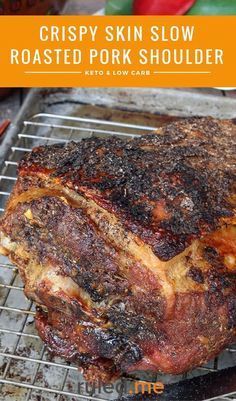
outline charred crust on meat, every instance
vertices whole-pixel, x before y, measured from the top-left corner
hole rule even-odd
[[[142,359],[142,355],[141,351],[137,345],[131,341],[127,337],[122,334],[120,334],[113,329],[105,331],[98,329],[86,329],[85,334],[89,336],[94,344],[96,351],[101,357],[109,359],[115,359],[116,363],[120,363],[130,365]]]
[[[198,268],[194,267],[191,267],[188,272],[188,276],[193,280],[199,284],[203,284],[204,282],[204,275],[202,271]]]
[[[52,178],[56,177],[60,179],[64,185],[72,185],[79,192],[94,191],[99,195],[95,200],[119,216],[123,224],[129,229],[149,243],[158,257],[163,260],[168,260],[179,253],[190,244],[193,239],[213,230],[219,226],[220,219],[229,217],[233,215],[233,206],[229,201],[235,182],[235,132],[229,122],[220,123],[216,120],[208,118],[194,118],[184,121],[179,121],[163,128],[158,130],[155,134],[149,134],[129,141],[125,141],[114,137],[110,139],[94,138],[83,140],[79,143],[71,142],[65,145],[58,145],[39,147],[24,158],[19,167],[20,173],[29,169],[47,169]],[[157,216],[160,202],[164,205],[165,218],[159,220]]]
[[[219,121],[207,118],[192,118],[166,126],[152,133],[125,142],[119,138],[105,139],[94,138],[70,143],[36,148],[19,164],[19,176],[0,224],[0,247],[18,267],[25,286],[24,294],[38,304],[35,320],[39,334],[51,352],[81,366],[85,377],[91,382],[112,380],[124,373],[139,370],[153,370],[173,374],[182,373],[208,361],[236,339],[236,279],[235,172],[235,125],[228,121]]]
[[[229,314],[228,328],[231,329],[235,329],[236,327],[236,299],[234,297],[230,297],[232,298],[229,298],[228,306]]]

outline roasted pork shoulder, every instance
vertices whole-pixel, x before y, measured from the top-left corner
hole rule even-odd
[[[128,372],[140,370],[158,371],[178,375],[208,361],[236,339],[236,125],[230,121],[222,121],[209,118],[192,118],[173,123],[149,134],[127,141],[114,137],[109,139],[97,138],[86,139],[81,142],[38,147],[24,157],[18,167],[18,178],[0,224],[0,236],[1,252],[18,266],[25,288],[25,295],[37,303],[36,324],[39,334],[50,350],[83,368],[86,379],[92,382],[99,380],[106,382]]]

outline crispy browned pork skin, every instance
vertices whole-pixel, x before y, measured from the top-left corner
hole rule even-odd
[[[87,139],[77,143],[39,147],[24,157],[19,166],[18,179],[1,222],[1,250],[18,266],[25,285],[25,294],[38,304],[36,324],[40,335],[52,352],[76,363],[83,368],[87,379],[108,381],[122,374],[135,370],[153,370],[176,374],[184,372],[206,362],[235,340],[236,330],[236,158],[236,127],[232,122],[204,118],[179,121],[150,134],[128,141],[117,139]]]

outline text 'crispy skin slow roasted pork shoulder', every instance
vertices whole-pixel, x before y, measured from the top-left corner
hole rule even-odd
[[[182,373],[206,362],[215,356],[226,346],[235,341],[236,323],[236,125],[228,121],[220,121],[208,118],[196,118],[176,122],[147,135],[125,142],[118,138],[104,139],[93,138],[61,145],[38,147],[24,157],[19,166],[17,181],[0,224],[1,252],[7,255],[18,267],[25,286],[25,295],[37,303],[36,326],[41,337],[52,352],[76,363],[82,367],[86,378],[91,381],[101,380],[108,381],[126,372],[137,370],[152,370],[175,374]]]

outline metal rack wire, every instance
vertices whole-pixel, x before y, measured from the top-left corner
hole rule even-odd
[[[58,358],[53,358],[46,350],[34,328],[33,319],[35,313],[33,304],[24,298],[22,284],[16,268],[4,258],[0,258],[0,400],[49,401],[83,400],[104,401],[117,398],[118,394],[112,394],[109,399],[107,394],[94,394],[90,397],[86,394],[78,394],[77,383],[84,380],[76,367]],[[16,137],[14,143],[9,151],[7,159],[2,167],[0,174],[0,212],[4,212],[4,206],[16,179],[17,164],[25,152],[29,152],[33,146],[44,145],[61,142],[65,143],[71,140],[79,141],[83,138],[96,136],[101,137],[113,135],[126,139],[152,131],[154,127],[121,123],[117,122],[49,114],[37,114],[23,124]],[[204,367],[200,367],[187,376],[192,377],[210,372],[214,372],[228,366],[236,365],[236,347],[229,347],[221,356]],[[187,375],[173,378],[167,376],[160,378],[167,382],[185,380]],[[233,400],[235,396],[223,394],[221,400]],[[152,375],[144,378],[151,381],[156,380],[157,376]]]

